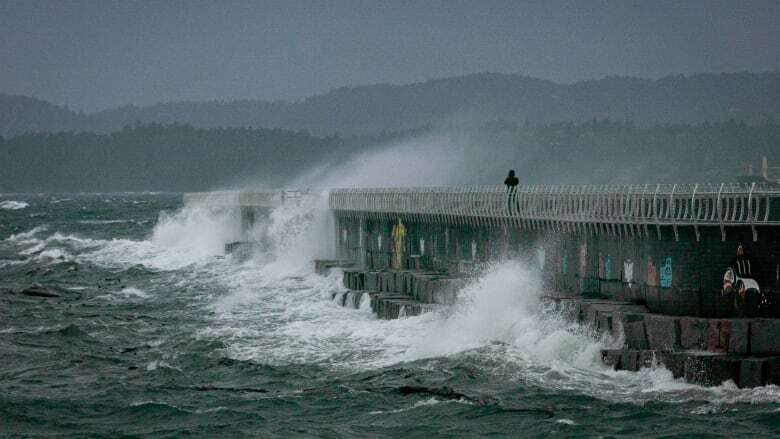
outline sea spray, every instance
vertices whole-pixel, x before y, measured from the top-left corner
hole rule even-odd
[[[258,221],[248,233],[250,239],[261,236],[267,244],[260,253],[255,255],[254,261],[267,276],[278,278],[312,273],[314,258],[332,259],[335,253],[334,244],[335,240],[332,236],[334,229],[332,212],[327,207],[328,192],[308,194],[299,200],[286,203],[273,209],[267,217]]]
[[[4,201],[0,201],[0,209],[7,210],[19,210],[27,208],[30,204],[26,202],[10,200],[6,200]]]
[[[179,211],[172,214],[162,212],[150,240],[156,246],[188,253],[194,259],[223,254],[225,243],[241,239],[241,232],[240,217],[234,209],[213,208],[205,205],[197,205],[195,206],[186,206]]]
[[[719,428],[735,435],[776,436],[780,390],[776,385],[740,390],[731,382],[711,389],[684,383],[662,367],[646,368],[637,373],[611,370],[598,362],[598,349],[613,342],[559,317],[537,299],[545,292],[533,270],[516,261],[494,267],[466,288],[456,306],[398,320],[379,320],[370,311],[368,295],[363,294],[358,311],[332,303],[332,293],[345,293],[338,268],[326,276],[280,270],[288,245],[262,263],[223,256],[218,244],[201,253],[188,251],[183,242],[167,248],[154,232],[188,223],[175,220],[178,201],[166,196],[125,197],[113,194],[114,204],[78,196],[71,202],[52,205],[36,199],[22,215],[10,215],[0,246],[0,267],[3,289],[0,320],[2,371],[0,402],[18,435],[36,435],[43,431],[81,436],[111,436],[119,426],[130,435],[156,435],[185,430],[195,435],[242,435],[249,429],[261,435],[300,435],[302,428],[316,436],[338,431],[347,436],[396,435],[399,427],[421,428],[411,434],[460,431],[465,435],[481,434],[542,436],[557,433],[564,435],[706,435]],[[35,282],[59,284],[62,299],[39,299],[13,293]],[[36,253],[53,249],[65,249],[78,264],[52,264],[34,259]],[[115,210],[124,201],[145,200],[140,210],[97,213],[106,205]],[[80,222],[107,219],[131,219],[98,227]],[[317,245],[303,238],[310,229],[302,226],[298,246]],[[332,228],[313,238],[332,242]],[[468,324],[476,335],[451,330]],[[465,395],[467,399],[447,399],[436,395]],[[35,252],[23,256],[19,252],[41,245]],[[496,303],[477,303],[492,295]],[[214,225],[206,215],[192,215]],[[47,210],[47,217],[30,216]],[[87,423],[82,413],[93,413]],[[172,212],[157,219],[161,210]]]

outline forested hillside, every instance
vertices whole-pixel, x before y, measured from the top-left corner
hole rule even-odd
[[[196,191],[248,184],[277,187],[294,184],[297,177],[313,167],[328,163],[345,163],[359,153],[372,154],[406,144],[428,149],[425,139],[432,135],[452,139],[453,144],[438,145],[441,149],[426,166],[452,169],[452,178],[448,183],[475,184],[500,184],[508,167],[516,168],[523,183],[636,183],[730,181],[743,171],[747,163],[757,164],[763,154],[776,159],[780,144],[780,125],[774,122],[751,124],[735,121],[690,125],[682,124],[642,127],[632,123],[603,120],[580,123],[565,122],[542,125],[528,125],[496,120],[476,127],[442,131],[436,128],[367,137],[316,137],[305,132],[274,129],[202,129],[180,124],[166,125],[154,124],[133,126],[108,134],[81,133],[29,134],[0,140],[0,192],[77,191]],[[412,165],[423,159],[407,148],[398,162]],[[347,168],[345,174],[358,170]]]
[[[476,126],[498,119],[516,123],[547,124],[564,121],[583,122],[594,119],[605,119],[631,121],[640,126],[673,123],[690,124],[730,120],[758,123],[768,118],[780,119],[780,72],[761,73],[703,74],[688,76],[672,76],[656,80],[621,77],[608,77],[601,80],[564,84],[518,75],[488,73],[432,80],[408,85],[375,85],[341,88],[296,102],[247,100],[224,102],[174,102],[144,107],[127,106],[89,114],[78,113],[33,99],[0,94],[0,135],[11,136],[30,131],[82,131],[111,132],[136,123],[185,123],[201,128],[231,127],[272,128],[309,131],[317,135],[362,135],[413,129],[427,125]]]

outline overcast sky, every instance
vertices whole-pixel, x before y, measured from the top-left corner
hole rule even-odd
[[[142,105],[175,100],[233,99],[297,99],[341,86],[380,83],[398,84],[486,71],[523,74],[566,83],[618,74],[651,78],[680,73],[780,70],[780,0],[736,1],[468,1],[210,1],[70,1],[0,0],[0,92],[35,96],[79,110],[92,111],[125,104]]]

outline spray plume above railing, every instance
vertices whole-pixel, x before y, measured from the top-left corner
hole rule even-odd
[[[335,189],[330,192],[329,205],[340,217],[381,218],[425,221],[435,223],[485,225],[513,225],[532,228],[543,226],[565,230],[587,227],[614,228],[618,226],[644,227],[647,234],[647,226],[673,226],[676,235],[678,226],[694,226],[698,235],[698,226],[718,226],[724,231],[726,227],[747,226],[755,227],[765,225],[780,225],[780,187],[756,184],[712,184],[658,185],[545,185],[519,186],[516,191],[511,193],[501,186],[470,186],[403,188]]]
[[[292,190],[255,190],[251,191],[225,191],[203,192],[184,193],[182,198],[185,205],[206,205],[214,207],[250,207],[271,208],[276,207],[290,201],[299,201],[303,198],[310,195],[310,191]]]

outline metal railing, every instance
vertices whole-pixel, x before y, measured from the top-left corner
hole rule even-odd
[[[475,186],[407,188],[335,189],[330,192],[329,205],[339,217],[399,219],[413,221],[480,226],[485,225],[513,225],[523,228],[551,228],[561,231],[591,230],[613,234],[648,233],[648,226],[655,226],[660,237],[660,226],[672,226],[676,237],[678,226],[693,226],[699,239],[699,226],[718,226],[725,240],[725,228],[736,226],[751,226],[756,237],[756,226],[769,225],[780,225],[780,189],[766,184],[733,184],[661,185],[583,185],[579,186],[553,185],[519,186],[512,195],[502,186]]]
[[[263,191],[223,191],[207,192],[185,193],[182,196],[184,204],[189,205],[205,205],[215,207],[259,207],[272,208],[288,202],[299,202],[304,198],[309,195],[309,191],[289,190],[265,190]]]

